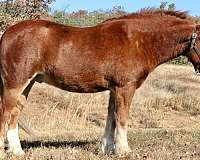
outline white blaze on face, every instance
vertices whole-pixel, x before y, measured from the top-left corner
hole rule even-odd
[[[25,154],[21,147],[21,144],[19,138],[18,129],[18,125],[17,123],[16,128],[12,129],[8,129],[7,134],[7,138],[9,147],[9,151],[15,154],[16,155],[23,155]]]

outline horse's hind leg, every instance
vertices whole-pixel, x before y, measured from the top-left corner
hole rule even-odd
[[[28,80],[28,83],[27,83],[21,87],[20,87],[17,89],[8,89],[4,88],[4,96],[3,94],[4,105],[5,105],[8,112],[9,114],[10,112],[10,119],[8,122],[7,140],[8,140],[9,151],[19,156],[24,154],[24,152],[21,147],[20,141],[18,133],[18,122],[20,114],[26,102],[26,100],[31,89],[35,81],[35,78],[31,79]],[[12,103],[9,102],[11,101]]]
[[[3,88],[3,83],[1,77],[0,79],[0,159],[4,159],[6,155],[4,149],[4,144],[5,124],[6,121],[5,120],[4,112],[5,108],[4,110],[2,102]]]
[[[0,108],[0,159],[4,159],[4,158],[6,155],[4,149],[4,140],[5,126],[5,124],[4,111],[3,106],[1,101]]]
[[[36,79],[37,80],[38,80],[37,75],[34,79],[34,75],[33,78],[28,80],[28,82],[23,85],[20,86],[22,87],[14,88],[4,86],[0,83],[1,100],[0,103],[0,159],[1,159],[5,156],[4,147],[5,126],[5,125],[7,121],[8,127],[7,136],[9,151],[15,154],[16,155],[21,155],[25,154],[21,147],[20,141],[18,133],[18,120],[22,109],[30,91]]]
[[[7,123],[12,124],[10,123],[14,124],[15,119],[11,118],[14,114],[15,116],[19,114],[18,108],[15,107],[17,103],[18,95],[19,97],[18,90],[12,89],[5,89],[4,87],[4,93],[3,91],[2,100],[0,110],[0,149],[0,159],[4,157],[5,156],[4,149],[4,144],[5,128],[5,124]],[[7,133],[7,137],[10,145],[9,145],[11,149],[15,154],[19,155],[23,154],[23,152],[21,148],[21,145],[19,141],[18,134],[18,128],[17,124],[13,125],[10,125]]]
[[[16,155],[23,155],[24,153],[24,151],[22,150],[19,138],[18,131],[18,121],[20,113],[22,109],[22,107],[18,105],[17,105],[20,100],[22,91],[22,89],[10,89],[4,88],[4,91],[2,99],[3,103],[4,113],[5,120],[8,124],[7,139],[8,141],[9,151],[14,153]]]

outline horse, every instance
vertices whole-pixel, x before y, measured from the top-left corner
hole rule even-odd
[[[8,28],[3,35],[0,42],[0,64],[1,86],[0,121],[0,149],[1,157],[5,156],[4,145],[4,136],[8,141],[9,151],[16,155],[23,155],[24,151],[22,150],[18,134],[18,120],[24,103],[28,97],[29,92],[36,81],[40,83],[44,82],[64,90],[81,93],[94,93],[109,90],[110,92],[108,112],[105,129],[102,139],[102,151],[106,154],[111,153],[122,154],[131,151],[128,144],[127,136],[129,109],[135,92],[142,84],[149,74],[159,65],[181,55],[186,56],[192,63],[196,72],[200,73],[200,57],[198,48],[200,47],[199,39],[200,25],[187,18],[187,13],[179,11],[163,11],[151,9],[147,9],[139,12],[107,20],[95,26],[83,28],[68,26],[44,20],[29,20],[23,21]],[[8,123],[8,130],[5,132],[5,124]]]

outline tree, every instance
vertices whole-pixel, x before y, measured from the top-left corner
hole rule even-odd
[[[172,3],[168,5],[168,10],[173,11],[177,10],[176,9],[175,3]]]
[[[8,3],[11,4],[16,5],[27,8],[28,10],[28,7],[30,11],[30,7],[33,12],[39,10],[44,10],[48,11],[49,9],[49,5],[54,1],[56,0],[6,0],[7,5]]]
[[[168,6],[167,10],[168,9],[170,11],[175,11],[176,9],[175,3],[170,3],[169,5],[168,2],[164,1],[161,1],[160,8],[162,10],[166,9],[166,8],[168,3]]]
[[[169,2],[161,1],[160,8],[162,10],[164,10],[168,3]]]

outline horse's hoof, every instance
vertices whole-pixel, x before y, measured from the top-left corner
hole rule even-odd
[[[129,146],[123,147],[117,147],[117,145],[114,151],[115,154],[120,155],[127,154],[131,152],[132,152],[132,151]]]
[[[14,155],[19,156],[24,156],[25,154],[25,153],[22,149],[21,151],[17,151],[13,152]]]
[[[24,156],[25,154],[25,153],[22,149],[14,150],[9,149],[9,150],[6,152],[11,153],[16,156]]]
[[[107,145],[103,145],[102,143],[102,150],[103,154],[113,154],[115,149],[115,145],[113,144]]]

